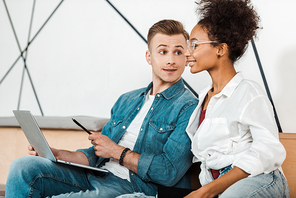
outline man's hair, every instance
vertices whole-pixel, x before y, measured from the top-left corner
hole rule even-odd
[[[148,49],[150,46],[150,44],[153,37],[158,33],[170,36],[175,35],[182,34],[187,41],[189,39],[189,35],[184,28],[181,22],[178,21],[165,19],[166,20],[162,20],[156,23],[149,29],[147,37],[148,45]]]

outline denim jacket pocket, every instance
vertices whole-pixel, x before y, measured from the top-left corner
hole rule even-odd
[[[124,118],[122,117],[113,117],[112,120],[112,126],[115,127],[119,124],[122,123]]]
[[[112,126],[114,131],[115,130],[118,130],[123,127],[121,126],[124,120],[124,117],[112,117],[111,120]]]
[[[171,132],[173,132],[175,128],[175,124],[166,123],[157,121],[150,120],[149,123],[149,131],[146,143],[146,149],[155,154],[159,154],[163,152],[163,147],[167,141],[169,136],[170,136]]]

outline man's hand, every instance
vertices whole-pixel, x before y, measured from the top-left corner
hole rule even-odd
[[[121,146],[112,141],[110,138],[105,135],[101,135],[103,134],[93,132],[88,138],[95,147],[94,146],[95,154],[98,156],[104,158],[113,158],[117,160],[119,160],[121,154],[124,149],[125,148]]]
[[[29,145],[28,148],[28,153],[29,155],[38,156],[38,153],[34,150],[33,146]],[[52,151],[55,157],[59,156],[58,155],[58,150],[54,148],[50,148]]]
[[[119,145],[112,141],[108,136],[93,132],[88,138],[94,146],[95,153],[98,157],[107,158],[112,158],[116,160],[120,159],[121,154],[125,147]],[[138,161],[139,161],[140,154],[137,153],[129,150],[123,159],[123,165],[127,168],[133,172],[137,174]]]
[[[30,144],[28,147],[28,153],[29,155],[38,156],[38,154]]]
[[[85,165],[89,165],[89,162],[86,156],[83,152],[77,151],[75,151],[61,150],[53,148],[50,148],[52,152],[56,159],[59,159],[76,163]],[[29,155],[38,156],[38,154],[30,144],[28,147],[28,153]]]

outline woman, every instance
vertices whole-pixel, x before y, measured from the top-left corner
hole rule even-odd
[[[200,93],[200,102],[191,117],[186,131],[192,140],[192,151],[194,155],[194,162],[201,161],[201,172],[199,177],[202,187],[191,193],[186,197],[213,197],[219,195],[220,198],[229,197],[290,197],[287,182],[282,172],[281,167],[286,155],[285,149],[279,141],[277,128],[275,122],[272,107],[262,88],[255,82],[248,80],[244,80],[242,74],[235,71],[234,64],[244,53],[248,43],[254,37],[258,27],[259,17],[251,5],[249,0],[202,0],[197,3],[201,18],[191,33],[186,54],[188,64],[192,73],[207,71],[211,77],[212,84]]]

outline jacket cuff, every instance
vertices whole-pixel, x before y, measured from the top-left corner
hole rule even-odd
[[[96,157],[95,152],[93,148],[95,146],[91,146],[93,147],[89,147],[88,149],[78,149],[77,151],[84,153],[88,159],[89,163],[89,166],[95,167],[96,165],[97,159],[97,155]]]
[[[156,154],[150,153],[145,152],[141,154],[138,162],[138,176],[144,180],[144,181],[148,179],[148,178],[147,174],[150,166],[155,155]]]

